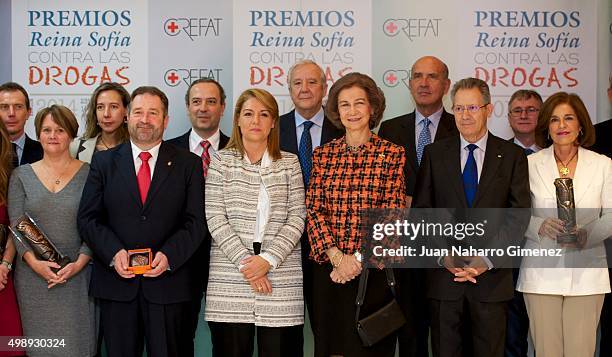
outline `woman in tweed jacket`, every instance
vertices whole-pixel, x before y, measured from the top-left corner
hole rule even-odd
[[[302,329],[304,321],[304,310],[300,246],[299,241],[303,231],[305,218],[304,191],[299,161],[295,155],[280,151],[278,106],[273,96],[264,90],[250,89],[242,93],[237,102],[234,114],[234,125],[229,145],[212,157],[206,181],[206,215],[212,238],[210,269],[206,301],[205,316],[211,330],[214,356],[252,356],[255,332],[256,330],[259,356],[300,356],[302,352]]]
[[[363,347],[357,331],[355,320],[356,308],[355,304],[362,267],[359,251],[363,242],[361,215],[363,210],[371,208],[403,208],[407,205],[404,187],[404,149],[381,138],[371,132],[381,120],[385,107],[384,95],[371,78],[361,73],[350,73],[336,81],[330,90],[326,110],[327,117],[336,125],[345,129],[346,135],[317,148],[313,154],[313,166],[307,195],[308,233],[311,249],[311,259],[315,261],[313,268],[313,284],[316,288],[313,297],[313,318],[315,322],[315,357],[335,355],[348,357],[369,356],[393,356],[397,337],[393,333],[370,347]],[[393,298],[383,270],[370,269],[365,296],[360,318],[366,316],[387,304]]]

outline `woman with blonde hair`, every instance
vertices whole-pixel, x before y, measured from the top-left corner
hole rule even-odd
[[[258,355],[263,356],[301,356],[303,352],[302,333],[304,318],[304,309],[300,238],[304,229],[305,211],[303,181],[299,162],[295,154],[280,151],[278,106],[273,96],[265,90],[249,89],[242,93],[237,101],[234,113],[234,126],[228,146],[213,155],[206,180],[206,216],[212,239],[209,277],[206,301],[205,316],[211,330],[214,357],[249,356],[253,354],[254,339],[257,334]]]

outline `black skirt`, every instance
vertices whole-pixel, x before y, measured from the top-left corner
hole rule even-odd
[[[376,357],[395,356],[396,334],[392,334],[371,347],[364,347],[357,332],[355,320],[356,307],[355,303],[357,295],[359,280],[359,276],[351,281],[344,284],[334,283],[329,276],[332,270],[330,263],[320,264],[314,263],[313,268],[313,311],[312,315],[315,320],[312,324],[315,343],[315,357],[327,357],[334,354],[349,357],[371,356]],[[364,317],[376,311],[388,303],[393,297],[387,284],[385,271],[371,268],[369,276],[364,303],[361,309],[360,317]]]

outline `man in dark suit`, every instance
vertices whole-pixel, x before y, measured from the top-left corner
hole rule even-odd
[[[17,166],[32,163],[41,160],[43,155],[43,151],[39,142],[28,137],[25,133],[25,124],[31,113],[30,101],[27,91],[19,84],[12,82],[8,82],[0,85],[0,116],[9,134],[12,143],[13,157],[13,166]]]
[[[110,356],[142,356],[145,337],[148,356],[193,356],[193,341],[191,337],[192,305],[198,289],[193,268],[188,262],[202,241],[205,228],[203,204],[203,174],[201,161],[194,155],[162,141],[163,132],[168,124],[168,98],[156,87],[139,87],[132,93],[128,121],[129,141],[115,148],[97,153],[93,156],[89,176],[84,189],[78,216],[79,232],[95,255],[89,294],[100,300],[101,320],[107,350]],[[150,248],[153,255],[150,269],[142,275],[135,275],[130,268],[129,250]]]
[[[526,155],[519,147],[488,132],[487,121],[493,110],[488,85],[480,79],[469,78],[458,81],[451,92],[456,123],[460,135],[444,139],[429,145],[425,148],[416,185],[413,207],[420,208],[530,208],[530,196]],[[471,257],[466,266],[455,266],[451,258],[447,257],[441,261],[445,268],[428,270],[427,285],[427,295],[429,299],[432,329],[432,345],[434,356],[461,356],[464,343],[463,336],[472,335],[473,356],[502,357],[504,353],[507,302],[513,298],[512,272],[508,269],[498,269],[489,257]],[[463,330],[469,320],[470,334]]]
[[[379,136],[405,148],[406,162],[404,169],[404,176],[406,180],[406,193],[411,199],[414,194],[415,183],[424,147],[430,143],[444,138],[458,134],[453,115],[445,111],[443,104],[443,98],[448,92],[450,85],[448,69],[445,63],[433,56],[427,56],[419,59],[413,64],[409,81],[409,88],[416,107],[415,111],[383,122],[379,130]],[[411,316],[415,323],[416,335],[410,329],[410,325],[406,325],[398,334],[400,356],[405,357],[417,356],[425,357],[429,355],[428,339],[429,331],[429,321],[425,309],[418,308],[426,303],[424,272],[419,270],[405,269],[400,271],[400,280],[404,282],[400,287],[400,294],[409,298],[410,303],[404,305],[408,311],[404,311],[406,315]]]
[[[600,356],[608,356],[612,355],[612,293],[607,293],[605,298],[600,319],[601,334],[600,343]],[[596,135],[596,143],[590,148],[594,151],[612,158],[612,118],[595,125]],[[608,266],[612,268],[612,239],[608,238],[605,242],[607,256]],[[609,87],[607,91],[609,102],[612,105],[612,76],[609,77]],[[612,280],[612,269],[609,268],[610,279]]]
[[[327,84],[324,71],[316,62],[305,60],[296,63],[290,69],[288,75],[289,90],[295,109],[285,114],[280,117],[280,144],[281,150],[296,154],[299,158],[306,190],[312,164],[312,152],[315,148],[343,135],[343,131],[336,127],[325,117],[322,102],[327,90]],[[304,276],[303,282],[305,303],[309,313],[311,326],[317,322],[312,319],[312,263],[309,259],[310,247],[306,231],[301,238],[302,267]]]
[[[215,80],[210,78],[201,78],[191,83],[185,95],[185,102],[192,128],[182,135],[167,142],[182,149],[190,151],[201,158],[203,167],[206,175],[211,156],[217,151],[224,148],[229,141],[229,137],[220,131],[219,127],[220,121],[225,109],[226,97],[223,87]],[[210,233],[206,229],[203,242],[190,260],[189,264],[193,265],[194,271],[197,275],[197,283],[199,287],[199,293],[193,301],[192,324],[192,335],[195,340],[202,299],[205,294],[208,281],[211,241]]]
[[[539,111],[543,102],[540,94],[533,90],[521,89],[513,93],[508,103],[508,121],[514,135],[509,141],[521,147],[527,156],[540,150],[535,141],[535,131],[537,124]],[[514,296],[508,307],[508,314],[507,333],[505,351],[505,357],[527,357],[528,347],[528,342],[529,320],[523,297],[521,292],[515,291]],[[513,268],[513,282],[516,287],[519,273],[519,267]]]

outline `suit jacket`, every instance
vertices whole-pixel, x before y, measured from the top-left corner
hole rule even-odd
[[[193,268],[187,262],[202,242],[204,229],[202,166],[199,157],[162,142],[150,187],[145,203],[141,203],[132,153],[131,141],[114,148],[97,153],[93,156],[90,172],[84,188],[77,221],[80,234],[95,254],[90,288],[90,292],[94,297],[117,301],[130,301],[136,298],[140,288],[148,301],[159,304],[166,304],[190,301],[197,294]],[[159,250],[168,257],[170,270],[155,278],[145,278],[140,276],[130,279],[122,279],[110,264],[117,251],[150,247],[154,254]]]
[[[26,135],[24,147],[23,151],[19,165],[29,164],[33,163],[42,159],[43,155],[43,150],[41,144],[37,141],[32,139]]]
[[[483,166],[473,206],[475,208],[530,208],[530,201],[527,162],[526,157],[522,149],[516,145],[489,133]],[[456,135],[433,143],[426,146],[417,178],[413,207],[420,208],[468,208],[463,188],[462,171],[460,160],[460,137]],[[480,276],[477,284],[453,282],[453,277],[445,268],[429,270],[427,291],[429,297],[441,300],[457,300],[465,294],[469,294],[479,300],[488,302],[509,300],[514,295],[511,269],[493,269]]]
[[[76,138],[71,142],[70,147],[70,152],[71,156],[81,161],[85,162],[90,163],[93,155],[95,152],[96,143],[99,135],[95,136],[95,137],[87,139]]]
[[[280,117],[280,149],[298,155],[298,145],[295,121],[295,110],[293,110]],[[323,123],[320,146],[325,144],[344,135],[344,131],[338,128],[325,116]],[[310,246],[308,239],[307,232],[305,231],[301,238],[302,258],[302,262],[307,264],[309,262]],[[305,190],[309,189],[305,186]]]
[[[606,120],[595,125],[596,133],[596,141],[591,149],[596,152],[607,156],[612,159],[612,119]]]
[[[208,281],[211,244],[212,239],[209,231],[206,228],[204,234],[204,239],[202,243],[191,259],[190,263],[193,267],[194,270],[197,275],[197,280],[200,287],[200,295],[195,298],[201,300],[201,298],[206,292]],[[185,150],[190,151],[190,136],[192,128],[182,135],[167,141],[167,142]],[[219,150],[220,150],[226,147],[229,141],[229,137],[220,132]]]
[[[281,150],[289,152],[298,155],[298,144],[295,121],[295,109],[290,112],[285,114],[280,117],[280,144]],[[340,137],[344,135],[344,131],[338,128],[325,116],[323,123],[320,145],[324,145],[332,140]]]
[[[404,167],[404,174],[406,182],[406,194],[410,196],[414,195],[416,180],[419,168],[417,160],[415,137],[416,123],[416,117],[415,110],[414,112],[384,121],[381,125],[378,134],[379,136],[396,144],[404,147],[406,158],[406,163]],[[456,127],[454,116],[443,109],[440,121],[435,135],[434,142],[453,135],[458,135],[458,131]]]
[[[185,149],[189,151],[190,150],[189,141],[192,128],[182,135],[172,139],[168,140],[167,142],[181,148]],[[229,141],[229,137],[224,134],[220,131],[220,135],[219,150],[220,150],[226,147]]]
[[[590,295],[611,292],[606,262],[606,254],[603,241],[610,236],[612,229],[612,161],[607,157],[580,147],[578,153],[578,161],[573,179],[574,197],[576,209],[576,221],[578,226],[588,230],[587,243],[584,249],[564,249],[564,258],[557,261],[549,258],[535,257],[524,257],[516,290],[529,293],[567,295]],[[551,216],[557,217],[556,189],[553,182],[559,176],[552,145],[528,157],[530,187],[533,206],[533,215],[526,234],[527,238],[526,246],[533,249],[544,248],[558,248],[556,242],[547,238],[539,238],[538,231],[544,219]],[[545,265],[542,259],[547,259]]]

